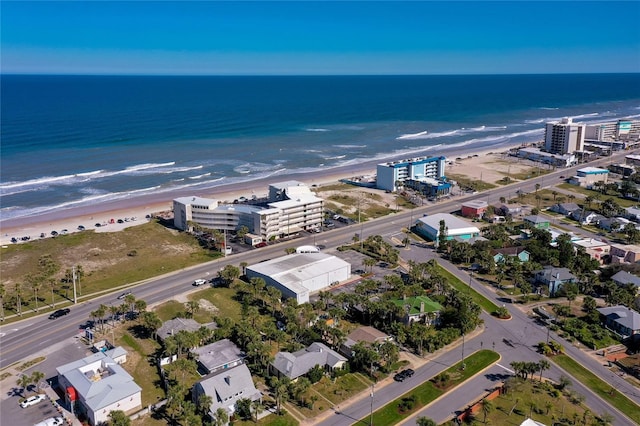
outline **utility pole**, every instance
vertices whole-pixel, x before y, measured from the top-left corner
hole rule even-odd
[[[369,426],[373,426],[373,415],[374,395],[374,385],[373,382],[371,386],[370,401],[370,421]]]
[[[462,348],[461,365],[461,369],[464,370],[466,366],[465,367],[464,358],[465,335],[463,330],[462,339]]]
[[[76,267],[74,266],[73,265],[72,270],[73,289],[74,294],[73,298],[74,304],[77,304],[77,300],[76,283]]]

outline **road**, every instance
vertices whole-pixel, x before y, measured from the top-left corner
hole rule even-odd
[[[401,228],[408,226],[421,215],[459,210],[461,202],[476,199],[485,199],[490,202],[496,202],[502,197],[510,197],[518,190],[529,192],[535,191],[535,185],[540,183],[541,187],[559,182],[561,175],[570,176],[579,166],[556,171],[527,181],[500,187],[475,195],[453,198],[382,218],[320,233],[231,256],[147,280],[131,288],[136,298],[145,300],[148,305],[165,301],[192,289],[191,284],[195,279],[215,276],[219,270],[228,264],[239,265],[242,261],[250,264],[282,255],[286,248],[309,244],[323,244],[329,252],[342,244],[351,242],[352,237],[356,232],[365,238],[370,235],[394,236],[398,234]],[[80,325],[89,319],[89,314],[101,304],[109,305],[122,303],[115,298],[123,290],[114,288],[115,292],[72,306],[70,315],[54,320],[48,320],[48,314],[0,327],[0,369],[17,362],[32,357],[47,346],[78,334]],[[638,402],[637,390],[631,389],[628,383],[614,376],[596,361],[565,344],[570,354],[607,381],[614,380],[616,388],[620,389]],[[525,316],[518,318],[516,314],[503,332],[511,334],[526,327],[531,327],[532,321]],[[589,167],[607,163],[629,153],[622,153],[608,158],[589,163]],[[527,341],[527,348],[521,355],[533,356],[531,345],[543,339],[536,337],[535,341]],[[443,360],[436,362],[443,365],[458,358],[455,354],[443,354]],[[413,377],[429,378],[432,367],[426,365],[424,372],[418,373]],[[385,392],[404,389],[400,386],[391,386]],[[477,283],[473,285],[481,292],[489,291]],[[384,401],[384,393],[374,399]],[[494,319],[488,318],[490,330]]]

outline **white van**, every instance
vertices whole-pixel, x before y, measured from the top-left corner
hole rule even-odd
[[[198,286],[206,284],[207,281],[204,279],[196,279],[193,284],[194,286]]]

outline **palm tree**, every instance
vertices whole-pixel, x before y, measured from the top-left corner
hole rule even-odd
[[[484,417],[483,423],[486,424],[487,422],[487,416],[493,411],[495,407],[494,406],[490,401],[485,398],[485,399],[482,400],[482,410]]]
[[[128,312],[133,312],[135,304],[136,299],[134,295],[130,293],[125,296],[125,302],[128,306]]]
[[[109,313],[111,314],[112,326],[115,325],[115,320],[117,316],[119,311],[119,307],[116,305],[110,305],[108,309]]]
[[[251,403],[251,407],[252,411],[255,416],[254,420],[257,424],[259,415],[264,411],[264,407],[261,400],[260,399],[256,400]]]
[[[22,394],[25,395],[25,391],[28,391],[28,386],[32,383],[32,379],[30,375],[22,374],[17,381],[17,385],[21,387],[22,389]]]
[[[40,383],[43,378],[44,380],[45,374],[39,371],[33,371],[30,378],[32,383],[34,383],[36,387],[36,392],[39,393],[40,391]]]
[[[214,418],[214,424],[217,426],[223,426],[227,424],[229,420],[229,418],[228,414],[225,409],[221,408],[218,408],[215,413]]]
[[[549,369],[551,365],[550,364],[546,359],[542,359],[542,360],[538,362],[538,367],[540,371],[540,381],[542,381],[542,374],[543,370],[545,370]]]
[[[213,398],[205,393],[203,393],[198,396],[197,403],[197,408],[201,415],[205,416],[209,411],[212,403],[213,403]]]

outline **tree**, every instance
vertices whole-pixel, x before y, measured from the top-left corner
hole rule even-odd
[[[542,359],[542,360],[538,362],[538,367],[540,371],[540,381],[542,381],[542,375],[543,371],[548,369],[551,367],[550,363],[546,359]]]
[[[485,399],[482,400],[482,410],[484,417],[483,423],[486,424],[487,422],[487,416],[493,411],[495,407],[494,406],[490,401],[485,398]]]
[[[448,229],[444,220],[439,221],[438,243],[437,248],[439,252],[442,252],[446,250],[446,247],[448,239]]]
[[[232,265],[226,265],[223,269],[218,272],[219,277],[226,286],[228,286],[240,276],[240,269]]]
[[[156,333],[158,329],[162,326],[162,321],[155,312],[151,311],[149,312],[143,312],[142,317],[142,322],[148,333],[154,338],[156,337]]]
[[[24,396],[26,391],[27,392],[29,387],[32,383],[32,378],[30,375],[22,374],[17,381],[16,384],[22,388],[22,393]]]
[[[223,426],[227,424],[229,420],[229,418],[228,414],[225,409],[221,408],[218,408],[215,413],[214,416],[213,422],[215,426]]]
[[[437,423],[433,420],[429,418],[422,416],[421,416],[416,419],[416,424],[419,426],[437,426]]]
[[[197,408],[199,413],[203,416],[207,415],[210,409],[213,402],[213,398],[205,393],[203,393],[198,396],[197,403]]]
[[[130,418],[121,410],[114,410],[109,413],[109,426],[130,426],[131,422]]]
[[[254,418],[254,422],[258,423],[259,415],[264,411],[264,407],[261,400],[259,399],[254,401],[251,404],[252,411],[255,417]]]
[[[186,314],[187,312],[187,318],[193,318],[195,314],[199,311],[200,307],[199,301],[197,300],[191,300],[185,304]]]

